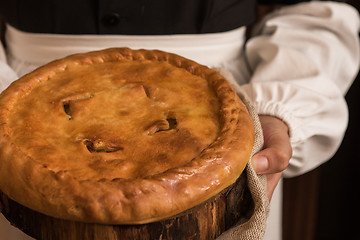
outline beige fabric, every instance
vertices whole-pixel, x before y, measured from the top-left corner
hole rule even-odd
[[[254,202],[254,213],[248,221],[239,224],[228,230],[216,239],[219,240],[253,240],[262,239],[264,235],[266,227],[266,222],[269,211],[269,202],[266,193],[266,177],[263,175],[257,175],[252,166],[250,160],[246,168],[248,181],[248,186]],[[240,97],[247,107],[250,114],[253,120],[255,128],[255,143],[253,147],[252,155],[253,155],[262,149],[263,143],[263,137],[261,125],[257,114],[251,103],[242,91],[240,86],[235,82],[231,74],[224,69],[215,69],[226,78],[228,79],[235,89]]]

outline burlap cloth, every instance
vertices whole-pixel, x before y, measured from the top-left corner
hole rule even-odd
[[[248,186],[252,196],[254,204],[254,211],[251,217],[245,222],[241,221],[218,237],[216,240],[253,240],[262,239],[264,235],[266,226],[266,221],[269,211],[269,203],[266,192],[266,177],[263,175],[257,175],[249,161],[246,167]],[[237,92],[239,96],[246,106],[252,118],[255,129],[255,141],[251,156],[260,151],[263,145],[263,137],[261,125],[256,111],[251,103],[248,99],[245,94],[229,72],[224,69],[218,68],[216,70],[226,78]]]

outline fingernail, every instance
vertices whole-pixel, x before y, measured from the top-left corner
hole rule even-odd
[[[256,156],[254,160],[254,164],[253,165],[256,173],[261,173],[265,172],[268,168],[269,167],[269,163],[267,158],[263,156]]]

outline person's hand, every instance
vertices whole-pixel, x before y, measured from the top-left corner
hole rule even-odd
[[[262,150],[253,156],[252,160],[252,164],[257,174],[263,174],[267,176],[267,194],[270,201],[274,190],[278,183],[281,177],[283,170],[285,170],[289,163],[289,161],[292,155],[292,148],[290,142],[288,126],[284,122],[277,118],[263,115],[259,117],[263,131],[264,139],[264,145]]]

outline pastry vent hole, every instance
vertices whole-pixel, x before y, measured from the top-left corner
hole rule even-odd
[[[149,88],[148,88],[144,86],[143,86],[145,94],[146,94],[146,97],[151,99],[150,92],[149,93]]]
[[[176,128],[178,124],[176,119],[174,118],[168,118],[165,120],[166,119],[156,121],[149,127],[147,128],[148,134],[149,135],[153,135],[153,134],[165,131],[169,131],[175,129],[177,129]]]
[[[177,126],[177,120],[174,118],[168,118],[166,119],[169,124],[169,129],[167,130],[175,129]]]
[[[70,121],[71,119],[72,121],[72,116],[70,108],[70,103],[68,102],[63,102],[63,107],[64,111],[68,116]]]
[[[120,146],[113,144],[109,144],[102,140],[96,139],[98,140],[90,140],[88,139],[83,141],[84,144],[87,148],[90,153],[94,153],[101,152],[110,153],[124,150],[125,149],[121,146]]]
[[[90,99],[94,97],[94,94],[87,94],[83,95],[77,95],[69,97],[63,100],[62,103],[63,108],[64,112],[68,115],[70,121],[71,120],[73,119],[73,115],[71,109],[71,102],[78,101],[80,101]]]

